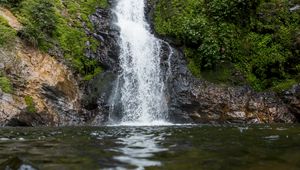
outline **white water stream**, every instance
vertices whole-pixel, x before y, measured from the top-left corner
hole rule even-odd
[[[161,71],[160,64],[161,41],[153,36],[150,32],[150,27],[146,21],[144,8],[145,8],[144,0],[119,0],[114,10],[118,20],[116,24],[120,29],[120,38],[119,43],[121,51],[120,56],[120,60],[121,72],[119,76],[117,91],[120,93],[120,99],[122,114],[121,124],[128,125],[149,125],[166,124],[168,108],[164,92],[165,89],[164,84],[164,79]]]

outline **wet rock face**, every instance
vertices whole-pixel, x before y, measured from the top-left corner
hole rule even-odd
[[[191,122],[200,123],[272,123],[276,122],[285,123],[292,123],[296,121],[294,113],[300,114],[300,89],[298,86],[289,91],[286,92],[283,100],[276,94],[271,92],[261,93],[255,92],[248,87],[225,87],[213,84],[203,80],[199,80],[193,77],[187,68],[183,53],[177,50],[176,49],[171,58],[171,67],[172,73],[168,80],[169,108],[171,121],[183,123]]]
[[[84,25],[86,32],[88,35],[92,35],[94,37],[99,41],[100,41],[100,45],[95,53],[91,50],[87,50],[86,55],[86,56],[90,58],[97,59],[106,70],[115,71],[117,71],[118,67],[118,59],[119,49],[117,41],[119,32],[118,28],[113,25],[114,17],[110,9],[102,9],[98,8],[94,14],[93,14],[89,17],[94,27],[94,33],[90,30]]]
[[[294,113],[295,117],[299,120],[297,121],[300,122],[300,84],[296,84],[298,85],[294,85],[291,89],[284,92],[280,94],[280,95],[282,99],[288,106],[291,112]]]
[[[215,85],[208,83],[204,85],[199,85],[195,87],[193,100],[198,104],[191,117],[197,122],[214,121],[218,122],[233,123],[272,123],[276,122],[287,123],[291,123],[295,121],[295,118],[288,108],[275,94],[271,93],[255,93],[250,89],[246,87],[231,87],[227,88],[219,87]]]
[[[86,112],[85,115],[85,121],[89,124],[94,125],[98,125],[102,124],[108,120],[109,108],[109,99],[112,92],[119,68],[119,60],[118,62],[119,50],[118,40],[119,34],[119,28],[113,25],[115,18],[110,9],[102,9],[98,8],[95,13],[90,16],[90,20],[94,27],[94,32],[92,32],[86,28],[86,32],[94,37],[100,41],[100,45],[95,53],[88,49],[86,54],[89,58],[93,58],[98,60],[101,64],[105,70],[105,71],[86,84],[85,84],[83,89],[84,93],[82,101],[83,107]],[[111,1],[111,5],[113,5]]]

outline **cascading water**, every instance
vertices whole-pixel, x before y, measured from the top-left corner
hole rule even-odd
[[[122,115],[121,124],[137,124],[148,125],[162,123],[167,120],[167,104],[164,93],[165,89],[164,84],[164,79],[161,71],[160,64],[161,41],[153,36],[150,32],[150,28],[145,19],[144,7],[145,8],[144,0],[119,0],[114,11],[118,19],[116,24],[120,29],[120,37],[119,44],[121,49],[120,58],[121,73],[117,82],[118,86],[114,93],[120,93],[119,95]],[[111,110],[114,110],[115,104],[112,104]]]

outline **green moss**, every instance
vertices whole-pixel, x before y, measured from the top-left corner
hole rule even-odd
[[[0,47],[6,47],[11,45],[16,37],[16,31],[12,28],[10,27],[8,23],[4,18],[0,16]]]
[[[35,104],[32,97],[30,96],[25,96],[24,99],[27,106],[26,110],[27,110],[28,113],[36,113],[36,109]]]
[[[0,79],[0,88],[1,88],[3,92],[8,93],[12,93],[13,89],[12,90],[12,85],[9,79],[6,77],[1,76]]]

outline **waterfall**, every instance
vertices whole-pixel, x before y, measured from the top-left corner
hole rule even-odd
[[[150,32],[150,27],[146,21],[144,8],[145,8],[144,0],[119,0],[114,10],[117,17],[116,25],[120,28],[120,32],[119,43],[121,51],[119,56],[121,69],[118,81],[118,89],[114,91],[120,95],[112,94],[120,97],[118,102],[121,106],[121,123],[140,124],[150,125],[159,122],[164,122],[167,120],[168,112],[167,102],[166,101],[164,92],[165,90],[163,74],[160,67],[161,41],[152,34]],[[110,110],[114,110],[115,104],[113,104]]]

